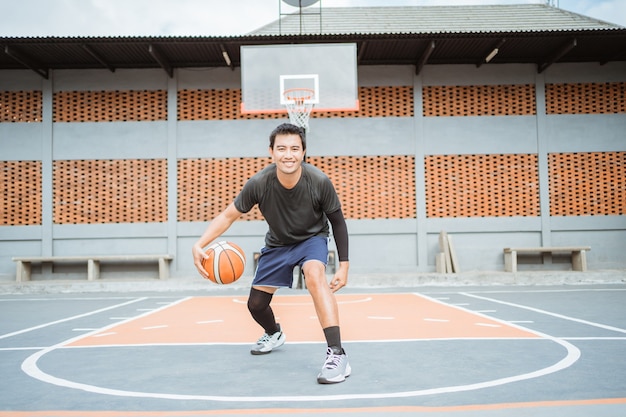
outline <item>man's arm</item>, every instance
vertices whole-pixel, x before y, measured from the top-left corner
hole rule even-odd
[[[202,264],[203,259],[208,258],[203,249],[225,232],[231,226],[233,222],[239,218],[242,214],[235,206],[232,202],[226,209],[213,219],[197,242],[193,245],[192,252],[195,266],[200,274],[206,279],[208,279],[208,275]]]

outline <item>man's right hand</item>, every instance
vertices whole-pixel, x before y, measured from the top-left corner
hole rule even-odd
[[[194,244],[192,248],[192,253],[194,261],[194,264],[200,274],[203,278],[208,279],[208,274],[204,267],[202,263],[204,259],[207,259],[208,257],[203,248],[198,244]]]

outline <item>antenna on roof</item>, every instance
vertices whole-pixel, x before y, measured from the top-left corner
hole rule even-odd
[[[299,18],[299,33],[301,36],[304,32],[304,17],[313,18],[318,15],[319,25],[319,32],[321,35],[322,29],[321,4],[321,0],[279,0],[279,32],[282,36],[282,17],[286,15],[292,15],[296,14]],[[283,2],[290,6],[298,9],[297,13],[287,12],[283,14],[282,7]],[[318,12],[306,11],[304,9],[313,5],[319,1]]]

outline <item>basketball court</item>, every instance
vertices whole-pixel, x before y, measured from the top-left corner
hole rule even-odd
[[[325,359],[325,341],[310,297],[305,290],[280,290],[271,305],[288,339],[285,345],[268,355],[254,356],[248,351],[263,332],[246,311],[247,290],[234,288],[217,291],[207,283],[207,290],[163,293],[29,294],[0,296],[0,417],[115,417],[313,415],[346,416],[350,415],[499,416],[626,416],[626,286],[489,287],[390,289],[345,289],[338,293],[342,337],[353,372],[342,384],[318,385],[315,379]],[[308,131],[310,112],[350,111],[359,109],[356,44],[321,44],[241,47],[241,114],[282,113]]]
[[[281,290],[274,299],[275,312],[287,336],[287,344],[268,355],[252,356],[248,350],[262,332],[247,313],[245,289],[183,293],[163,293],[16,295],[0,297],[0,353],[3,378],[0,383],[0,416],[174,416],[291,414],[300,415],[424,415],[503,416],[515,415],[622,416],[626,411],[626,365],[622,359],[626,340],[626,287],[622,285],[580,287],[424,288],[415,291],[345,290],[337,294],[342,321],[342,334],[354,373],[343,383],[329,386],[316,384],[316,376],[325,358],[324,339],[310,298],[305,290]]]

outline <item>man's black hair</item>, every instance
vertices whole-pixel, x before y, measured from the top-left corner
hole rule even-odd
[[[270,148],[274,149],[275,137],[278,135],[284,135],[295,134],[300,136],[302,144],[303,150],[306,151],[306,134],[304,129],[300,127],[293,124],[287,123],[283,123],[275,128],[270,135]]]

